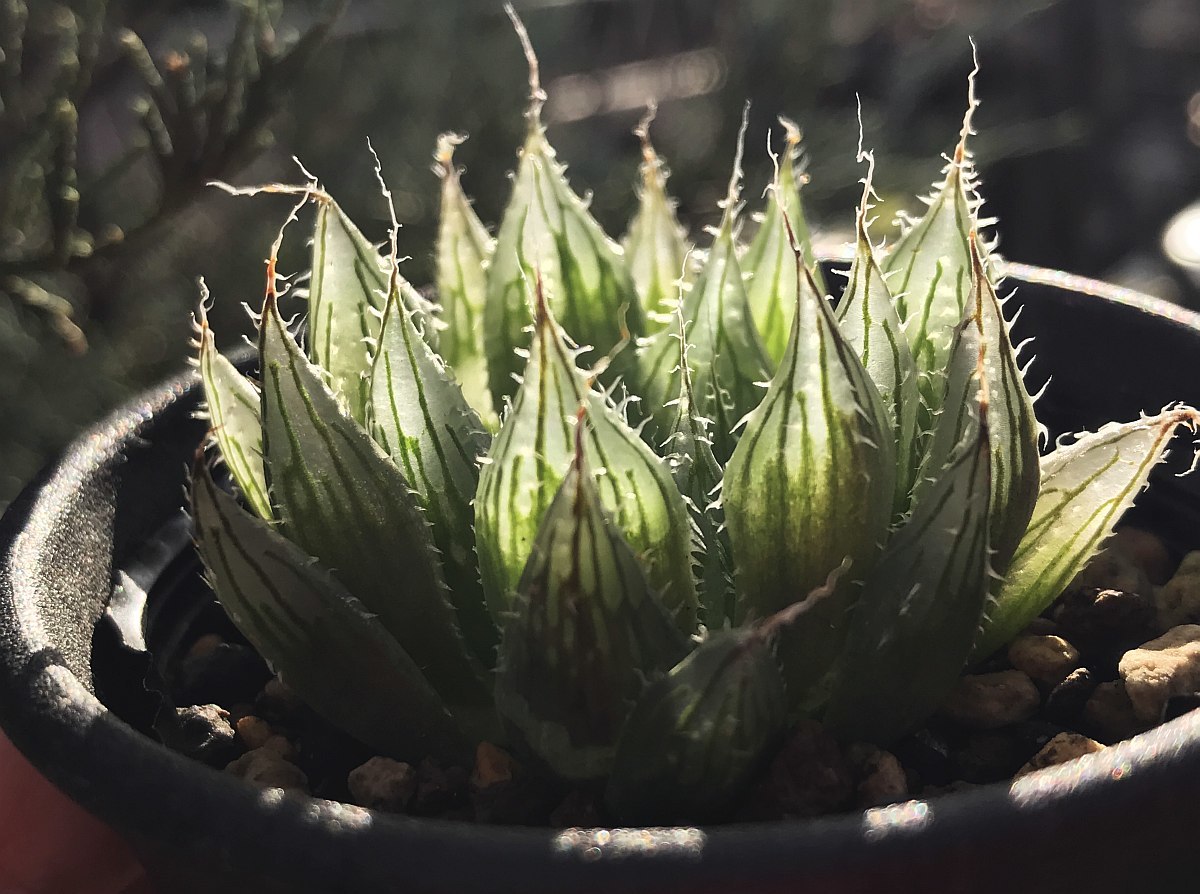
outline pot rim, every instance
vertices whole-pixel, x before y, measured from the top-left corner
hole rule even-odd
[[[798,872],[824,877],[869,860],[906,867],[906,883],[919,883],[921,862],[932,857],[956,859],[974,874],[984,854],[1005,855],[1004,840],[1025,841],[1038,829],[1051,835],[1098,808],[1160,799],[1181,766],[1200,767],[1200,710],[1099,752],[1007,783],[806,821],[741,823],[708,828],[588,830],[500,827],[389,815],[321,799],[264,792],[165,748],[117,719],[55,653],[41,613],[15,590],[24,573],[16,559],[37,555],[53,528],[60,504],[139,441],[145,428],[197,391],[198,374],[192,369],[131,401],[79,436],[62,456],[31,482],[0,520],[0,720],[9,737],[48,778],[97,816],[135,838],[145,829],[166,829],[179,850],[210,854],[212,847],[244,863],[251,850],[265,872],[295,870],[298,853],[332,848],[324,869],[333,884],[348,869],[370,861],[382,879],[399,872],[414,880],[436,878],[451,889],[502,884],[509,872],[536,866],[538,879],[523,890],[584,890],[635,874],[639,882],[686,884],[690,891],[729,877],[794,878]],[[1200,332],[1200,314],[1153,297],[1091,279],[1021,264],[1005,263],[1004,272],[1011,278],[1091,295]]]

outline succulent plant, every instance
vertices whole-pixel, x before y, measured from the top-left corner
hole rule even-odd
[[[886,743],[917,727],[936,709],[968,662],[1000,647],[1056,597],[1111,531],[1180,425],[1195,428],[1200,414],[1184,406],[1080,436],[1039,456],[1039,428],[997,288],[1001,265],[986,239],[968,140],[975,97],[925,213],[886,252],[870,237],[873,159],[869,156],[846,287],[835,307],[809,245],[795,168],[799,133],[790,122],[760,229],[747,249],[741,242],[741,144],[709,248],[690,249],[666,191],[666,171],[643,124],[640,206],[622,247],[608,238],[568,182],[542,127],[536,63],[531,51],[531,100],[510,203],[493,242],[466,199],[452,155],[460,137],[442,137],[436,155],[442,194],[435,303],[401,277],[394,216],[390,249],[382,255],[317,184],[263,187],[316,207],[306,328],[284,318],[273,249],[259,324],[260,372],[251,380],[217,352],[200,304],[199,360],[214,442],[236,488],[219,487],[210,462],[197,461],[190,493],[199,549],[221,604],[267,660],[323,717],[385,754],[461,756],[482,740],[503,742],[565,780],[605,781],[608,806],[619,820],[646,822],[721,818],[798,717],[816,717],[841,737]]]

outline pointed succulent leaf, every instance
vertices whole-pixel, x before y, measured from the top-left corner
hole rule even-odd
[[[391,266],[331,198],[321,197],[318,201],[312,246],[312,269],[309,293],[308,344],[310,360],[329,374],[330,385],[356,421],[364,423],[369,394],[370,346],[377,337],[386,300]],[[408,283],[399,277],[404,304],[421,313],[426,336],[432,338],[433,329],[428,302]]]
[[[669,322],[671,313],[678,300],[678,281],[686,275],[685,266],[689,245],[676,214],[675,203],[666,192],[667,170],[650,142],[648,130],[653,114],[652,110],[635,131],[642,143],[641,185],[638,208],[631,221],[623,245],[628,265],[650,323],[660,329]]]
[[[622,823],[661,824],[702,821],[720,816],[741,791],[782,736],[788,713],[783,680],[769,644],[751,629],[716,631],[666,676],[651,683],[640,698],[621,737],[606,791],[606,802]]]
[[[968,236],[978,225],[975,212],[980,204],[974,193],[975,170],[966,143],[975,102],[972,73],[970,103],[960,139],[953,156],[944,169],[944,178],[927,201],[928,207],[923,217],[908,228],[884,260],[883,265],[918,367],[925,376],[922,381],[929,410],[934,412],[941,407],[940,376],[949,356],[954,328],[967,315],[972,272]]]
[[[1038,425],[1009,337],[999,300],[989,280],[972,235],[973,275],[971,316],[956,329],[946,374],[946,393],[941,411],[936,415],[921,478],[916,487],[914,503],[926,499],[925,492],[937,487],[937,478],[972,421],[977,365],[981,363],[989,392],[987,425],[991,433],[992,467],[990,524],[992,571],[1003,573],[1028,525],[1039,490]]]
[[[1068,444],[1061,444],[1042,461],[1041,490],[1030,523],[1002,582],[995,589],[995,601],[989,610],[973,653],[982,659],[1007,642],[1056,599],[1097,550],[1146,483],[1154,466],[1161,460],[1175,430],[1184,425],[1194,432],[1200,420],[1198,411],[1183,405],[1125,424],[1111,423]]]
[[[997,573],[1004,573],[1030,521],[1039,492],[1039,425],[1035,417],[1032,398],[1026,388],[1009,334],[1009,326],[990,278],[978,239],[973,233],[970,243],[972,262],[972,297],[984,347],[984,375],[988,384],[987,423],[991,435],[992,467],[991,500],[989,528],[992,570]]]
[[[689,643],[651,587],[637,557],[601,502],[593,474],[583,457],[583,432],[579,432],[575,459],[543,519],[517,591],[516,609],[505,628],[496,679],[496,702],[502,717],[516,728],[522,741],[560,777],[570,779],[601,778],[610,771],[618,735],[646,681],[665,673],[687,654]]]
[[[848,275],[848,283],[837,311],[839,328],[859,358],[878,390],[887,412],[897,450],[896,511],[905,512],[920,462],[920,445],[917,435],[919,396],[917,368],[895,308],[893,299],[878,263],[867,229],[868,200],[871,190],[871,176],[868,172],[857,217],[855,254]]]
[[[743,436],[727,467],[721,492],[736,570],[736,622],[766,617],[783,609],[821,582],[828,569],[848,557],[859,581],[871,568],[887,533],[894,498],[895,449],[882,400],[852,348],[839,331],[827,300],[801,292],[786,353],[761,405],[750,415]],[[815,684],[829,669],[844,639],[854,585],[844,582],[837,593],[782,634],[779,655],[792,696],[800,701],[813,697]],[[807,275],[797,255],[797,276]]]
[[[688,352],[682,318],[677,314],[681,377],[679,396],[674,404],[674,420],[662,449],[677,486],[684,497],[696,528],[697,542],[696,552],[699,568],[700,601],[703,611],[702,620],[709,629],[719,629],[733,619],[733,568],[724,514],[717,498],[723,472],[713,453],[708,432],[709,421],[696,414],[694,394],[687,356]]]
[[[478,459],[487,453],[488,439],[478,415],[466,401],[461,390],[436,353],[422,339],[412,316],[394,292],[387,306],[370,379],[371,434],[403,474],[428,518],[460,628],[475,654],[489,660],[499,637],[484,602],[475,555],[473,502],[478,484]]]
[[[688,325],[689,352],[695,401],[694,411],[711,420],[712,451],[720,463],[726,461],[734,450],[736,425],[763,399],[762,383],[770,378],[770,362],[751,320],[736,250],[735,227],[741,176],[741,157],[745,123],[744,118],[723,217],[702,272],[682,301],[682,314]],[[639,368],[642,384],[641,395],[650,419],[644,432],[651,444],[661,444],[670,433],[674,414],[671,404],[680,392],[679,348],[675,332],[661,331],[646,344]]]
[[[208,326],[204,307],[202,302],[198,319],[199,367],[212,436],[218,446],[221,456],[248,504],[259,517],[269,520],[273,517],[262,460],[261,398],[256,385],[238,371],[234,364],[217,351],[212,331]]]
[[[483,343],[483,310],[487,284],[486,274],[494,249],[494,241],[484,227],[462,189],[460,169],[452,163],[454,147],[464,139],[451,133],[439,136],[435,170],[441,179],[440,215],[436,249],[437,263],[436,279],[441,310],[440,317],[445,325],[438,338],[438,351],[453,369],[467,400],[484,418],[495,417],[487,382],[487,367]]]
[[[589,211],[586,203],[571,190],[536,115],[520,155],[511,198],[500,223],[494,257],[488,272],[487,296],[484,312],[484,337],[494,406],[498,407],[517,390],[515,379],[524,364],[514,349],[529,347],[532,311],[527,300],[527,282],[540,275],[546,292],[563,327],[577,343],[595,348],[594,359],[606,354],[626,338],[622,320],[634,337],[642,334],[645,325],[637,291],[620,248],[608,238]],[[610,372],[628,374],[632,353],[626,351]]]
[[[949,464],[897,533],[866,580],[854,613],[824,718],[825,727],[846,741],[864,740],[885,744],[912,730],[937,709],[960,676],[982,616],[990,582],[988,562],[988,515],[991,459],[987,427],[977,423],[982,411],[976,411],[972,428]]]
[[[371,438],[340,406],[321,378],[320,370],[307,362],[279,314],[272,294],[264,305],[260,334],[263,383],[264,453],[268,478],[285,536],[322,562],[381,622],[411,656],[452,709],[473,707],[488,699],[480,667],[471,659],[460,634],[427,522],[404,476]]]
[[[574,419],[580,406],[586,406],[591,424],[585,447],[600,472],[597,485],[602,501],[646,567],[649,579],[685,633],[694,629],[696,600],[690,564],[690,522],[684,502],[664,462],[650,450],[601,393],[594,390],[575,364],[575,355],[538,289],[533,343],[519,391],[481,470],[476,505],[476,541],[485,593],[493,615],[499,622],[511,606],[516,587],[532,549],[537,530],[570,465],[574,450]]]
[[[822,604],[835,592],[844,564],[829,574],[821,585],[782,611],[751,626],[712,633],[665,677],[651,683],[640,698],[622,734],[606,792],[606,802],[621,821],[636,824],[690,822],[722,817],[780,741],[788,718],[788,700],[774,651],[778,634]]]
[[[191,496],[199,550],[215,592],[236,626],[294,691],[327,720],[382,753],[416,760],[430,753],[460,755],[468,746],[450,713],[411,658],[373,614],[334,577],[301,549],[277,533],[271,525],[246,513],[214,483],[207,469],[198,466],[193,473]]]
[[[819,295],[826,295],[826,286],[812,248],[809,230],[802,204],[800,186],[807,178],[796,170],[800,163],[800,132],[794,123],[782,117],[780,121],[785,130],[785,148],[782,162],[778,165],[762,222],[741,262],[741,268],[749,278],[746,291],[751,312],[767,353],[774,365],[779,363],[786,347],[797,297],[797,288],[808,288],[807,279],[798,283],[794,274],[794,259],[785,222],[789,223],[800,245],[805,265],[812,270]]]

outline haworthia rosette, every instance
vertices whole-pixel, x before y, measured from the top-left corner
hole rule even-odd
[[[853,348],[878,390],[887,412],[896,446],[897,464],[895,509],[901,513],[905,511],[920,462],[920,444],[917,430],[920,399],[917,368],[867,230],[872,177],[869,169],[856,219],[856,239],[854,256],[848,275],[848,281],[836,314],[840,330]]]
[[[207,323],[206,310],[202,300],[198,314],[198,364],[206,403],[211,435],[220,450],[220,454],[247,503],[259,517],[269,520],[273,518],[262,459],[261,398],[258,388],[225,357],[217,351],[213,334]]]
[[[672,310],[676,307],[679,289],[677,284],[685,275],[685,261],[688,255],[689,245],[676,215],[675,204],[666,191],[667,170],[650,142],[648,129],[653,116],[652,108],[634,132],[642,142],[641,187],[638,195],[639,203],[623,241],[627,263],[652,327],[660,329],[669,323]]]
[[[744,116],[721,224],[717,230],[704,268],[682,301],[682,314],[689,323],[688,337],[695,403],[693,411],[711,420],[712,451],[720,463],[728,460],[736,442],[736,428],[745,415],[757,406],[763,395],[762,385],[770,376],[770,362],[751,320],[737,254],[735,229],[742,170],[741,162],[746,120]],[[674,419],[671,404],[680,392],[679,350],[675,332],[666,329],[656,334],[645,346],[639,367],[643,405],[650,420],[643,433],[656,448],[670,433]]]
[[[440,215],[436,251],[436,277],[441,320],[446,324],[438,339],[438,351],[453,369],[468,402],[486,419],[495,419],[487,377],[487,367],[483,342],[483,310],[487,286],[487,271],[494,249],[494,241],[482,224],[462,188],[460,170],[453,162],[454,147],[464,138],[449,133],[439,136],[435,170],[441,179]]]
[[[480,458],[486,454],[489,442],[480,419],[437,354],[422,339],[411,313],[393,292],[386,308],[370,378],[370,434],[391,458],[414,491],[429,522],[461,630],[476,654],[490,664],[498,634],[484,603],[475,553],[473,503],[478,483]]]
[[[472,711],[488,699],[481,666],[470,657],[460,634],[426,518],[403,475],[363,428],[343,411],[333,393],[325,386],[319,369],[309,364],[279,315],[273,295],[268,295],[262,314],[260,337],[263,384],[264,457],[273,500],[282,521],[282,533],[328,568],[382,623],[414,660],[452,710]]]
[[[635,554],[601,502],[592,472],[584,458],[583,431],[576,430],[577,447],[572,465],[540,524],[532,552],[517,589],[515,610],[505,627],[495,683],[496,703],[502,717],[516,728],[523,743],[564,779],[596,779],[608,775],[619,734],[632,707],[647,681],[665,673],[688,653],[689,642],[660,602]]]
[[[533,342],[519,391],[482,468],[476,502],[476,541],[485,593],[494,617],[500,620],[511,608],[512,600],[540,524],[569,467],[574,450],[574,419],[580,407],[586,405],[591,423],[586,448],[599,473],[597,484],[601,499],[645,565],[650,580],[683,630],[690,633],[695,625],[696,596],[690,568],[690,520],[682,498],[664,462],[646,446],[603,395],[592,388],[586,375],[575,366],[575,354],[547,305],[538,284]]]
[[[760,227],[741,261],[741,268],[748,277],[746,288],[747,300],[765,349],[773,364],[780,362],[786,347],[797,297],[797,288],[808,288],[808,281],[797,282],[794,273],[795,263],[785,222],[789,223],[802,251],[805,265],[812,271],[819,295],[827,294],[822,272],[815,261],[808,224],[802,206],[800,186],[806,179],[796,171],[800,161],[801,134],[797,126],[786,118],[779,118],[786,134],[783,160],[777,164],[775,180],[769,191],[767,205]]]
[[[837,669],[824,718],[825,727],[845,741],[870,741],[885,745],[913,729],[938,708],[959,678],[981,618],[989,591],[988,532],[991,455],[987,427],[978,423],[987,410],[982,406],[972,412],[973,422],[953,457],[895,535],[864,584]]]
[[[1061,444],[1041,461],[1041,490],[1028,528],[1018,546],[1003,580],[995,587],[995,600],[989,609],[973,653],[982,659],[1011,639],[1058,597],[1092,556],[1145,485],[1154,466],[1162,459],[1167,446],[1180,425],[1196,431],[1200,414],[1190,407],[1176,406],[1157,415],[1122,424],[1111,423],[1068,444]]]
[[[787,350],[760,406],[750,415],[745,431],[727,467],[721,492],[736,571],[737,623],[778,613],[819,584],[829,569],[849,557],[854,578],[861,580],[874,564],[888,531],[894,497],[895,449],[883,403],[848,341],[841,335],[828,302],[814,293],[801,292]],[[843,584],[836,595],[781,634],[780,656],[793,698],[803,702],[815,696],[814,686],[829,669],[845,635],[847,614],[853,598],[853,584]],[[797,276],[808,275],[797,254]]]
[[[285,682],[325,719],[381,753],[417,761],[428,754],[469,755],[469,745],[447,709],[415,663],[378,620],[342,583],[293,543],[279,535],[271,525],[248,514],[215,485],[207,469],[199,464],[192,475],[191,500],[199,551],[216,594],[235,624]]]

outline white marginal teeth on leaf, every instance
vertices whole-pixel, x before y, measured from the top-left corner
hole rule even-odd
[[[985,271],[982,258],[975,254],[972,293],[972,315],[957,328],[947,370],[944,406],[935,419],[922,474],[914,494],[914,503],[920,503],[932,488],[973,419],[970,408],[975,404],[978,387],[975,380],[980,371],[988,384],[987,421],[991,433],[992,467],[990,524],[992,571],[1003,574],[1030,519],[1038,495],[1039,473],[1037,422],[1008,335],[1000,304]]]
[[[751,318],[736,250],[735,227],[741,176],[741,155],[745,118],[722,219],[704,269],[682,302],[683,318],[689,322],[688,341],[696,413],[712,421],[712,450],[719,462],[727,461],[736,443],[734,430],[742,418],[759,404],[763,394],[761,386],[770,376],[770,364]],[[654,336],[645,347],[639,366],[643,403],[651,420],[643,432],[651,444],[660,445],[670,433],[674,417],[672,403],[680,392],[679,346],[676,333],[665,329]]]
[[[938,379],[948,360],[954,329],[967,313],[971,279],[971,259],[968,241],[969,233],[978,227],[976,216],[979,202],[974,193],[975,175],[971,154],[966,147],[966,139],[970,132],[970,117],[975,105],[972,74],[972,95],[961,138],[954,155],[943,170],[944,178],[929,200],[929,206],[924,216],[905,232],[882,263],[890,290],[897,298],[897,306],[918,368],[930,377],[925,397],[931,412],[941,407]]]
[[[788,222],[800,245],[805,264],[812,272],[820,295],[826,294],[826,285],[812,249],[809,229],[802,205],[800,185],[806,178],[796,173],[800,162],[800,131],[793,122],[780,118],[785,131],[785,150],[771,190],[762,224],[741,261],[741,268],[748,277],[747,298],[753,318],[771,362],[776,365],[782,358],[787,342],[797,297],[797,288],[809,288],[806,279],[798,284],[795,275],[795,260],[790,246],[787,228]]]
[[[461,629],[469,644],[488,663],[499,637],[484,602],[475,553],[472,506],[478,483],[478,460],[486,453],[489,441],[480,420],[441,361],[419,335],[412,315],[393,293],[386,310],[370,380],[371,436],[390,456],[414,492],[429,521]]]
[[[648,129],[654,113],[651,109],[635,131],[642,141],[643,159],[640,169],[642,185],[639,194],[639,204],[623,242],[626,259],[641,300],[651,322],[657,322],[660,330],[669,320],[678,298],[677,282],[686,274],[684,266],[690,248],[676,214],[675,203],[666,192],[667,170],[650,142]]]
[[[440,219],[437,240],[437,289],[441,307],[440,316],[445,325],[438,338],[438,351],[453,369],[467,400],[485,418],[495,418],[487,382],[487,370],[483,341],[483,310],[487,286],[486,274],[494,249],[494,243],[463,191],[460,179],[460,169],[453,164],[453,148],[463,140],[452,133],[439,136],[435,170],[441,179]]]
[[[991,438],[992,460],[991,506],[989,526],[992,570],[1000,575],[1004,572],[1026,529],[1038,498],[1040,478],[1037,419],[1010,338],[1000,302],[990,280],[977,236],[973,234],[970,242],[972,261],[972,298],[975,303],[975,313],[981,325],[984,348],[984,377],[988,385],[987,422]]]
[[[197,466],[192,477],[192,505],[199,550],[215,592],[234,623],[272,667],[319,715],[381,753],[417,760],[430,753],[460,755],[468,746],[451,715],[412,659],[367,608],[317,562],[266,523],[244,512],[229,495],[217,489],[206,469]]]
[[[533,549],[520,581],[514,612],[505,627],[496,680],[496,702],[502,717],[515,727],[526,745],[564,779],[600,779],[610,771],[617,738],[633,705],[648,680],[663,675],[687,654],[689,643],[650,586],[638,558],[601,504],[592,474],[580,450],[541,523]]]
[[[307,362],[279,315],[272,295],[264,306],[260,333],[263,385],[264,452],[269,483],[287,537],[323,563],[383,624],[421,669],[452,710],[475,707],[488,698],[481,667],[469,656],[456,622],[428,524],[401,472],[358,424],[343,412],[334,396],[324,385],[319,370]]]
[[[760,406],[750,415],[744,433],[726,469],[722,496],[736,570],[737,622],[766,617],[785,608],[822,582],[829,569],[850,558],[853,577],[861,580],[875,562],[892,517],[896,450],[882,400],[851,346],[840,333],[827,301],[801,292],[787,350]],[[801,700],[812,697],[811,687],[828,671],[844,637],[853,587],[842,584],[838,593],[781,634],[779,655],[792,698]]]
[[[897,451],[896,508],[898,512],[905,512],[920,462],[920,444],[917,435],[919,396],[917,368],[867,231],[867,201],[871,188],[869,173],[858,215],[855,255],[848,275],[848,283],[836,313],[840,330],[854,350],[878,389],[890,422]]]
[[[202,304],[199,316],[199,367],[210,424],[210,431],[233,478],[249,505],[259,517],[270,520],[273,516],[262,459],[261,397],[255,384],[240,373],[231,362],[217,351],[213,334],[207,323]]]
[[[591,389],[584,374],[575,367],[573,352],[540,296],[533,343],[520,389],[483,466],[476,501],[476,543],[487,602],[497,622],[510,610],[515,591],[541,522],[574,456],[574,416],[586,404],[590,425],[585,449],[598,470],[597,488],[604,505],[646,567],[648,577],[683,631],[694,632],[696,597],[690,562],[690,521],[685,504],[663,461],[652,452],[599,392]]]
[[[1083,434],[1073,443],[1061,445],[1042,460],[1041,489],[1029,526],[1017,548],[1004,580],[995,588],[995,601],[989,610],[973,654],[982,659],[1008,641],[1051,604],[1089,560],[1146,483],[1154,466],[1161,460],[1175,430],[1185,425],[1194,433],[1200,420],[1200,412],[1183,405],[1168,409],[1157,415],[1122,424],[1110,423],[1093,433]]]
[[[606,792],[606,801],[620,822],[641,824],[666,824],[701,821],[722,816],[781,738],[788,715],[784,684],[770,642],[750,628],[714,632],[666,676],[650,683],[638,702],[621,737]]]
[[[686,337],[681,318],[676,315],[679,331],[681,382],[680,393],[673,407],[674,417],[670,432],[662,447],[674,479],[686,501],[696,527],[700,593],[704,624],[710,629],[720,629],[733,619],[733,567],[724,515],[717,496],[723,473],[712,451],[708,430],[709,421],[695,414],[692,380],[688,370]]]
[[[852,617],[850,631],[835,677],[823,723],[844,741],[870,741],[885,745],[916,727],[942,703],[962,671],[983,612],[991,580],[988,563],[988,514],[991,458],[987,428],[979,425],[977,411],[965,439],[957,446],[956,454],[890,541],[874,570],[868,575]]]
[[[608,238],[580,198],[570,188],[539,123],[534,117],[518,163],[512,196],[500,224],[495,252],[489,272],[484,318],[484,334],[491,390],[496,408],[514,394],[523,363],[513,349],[529,346],[532,315],[527,299],[529,282],[540,276],[558,319],[577,344],[594,347],[593,362],[623,341],[622,316],[632,336],[643,333],[643,316],[635,287],[620,248]],[[612,372],[620,371],[632,358],[632,352],[624,352]]]
[[[308,346],[311,360],[328,373],[334,392],[339,395],[356,421],[363,423],[369,398],[370,344],[378,337],[382,312],[386,304],[390,266],[334,201],[318,198],[312,247],[312,270],[309,295]],[[413,287],[401,278],[402,295],[407,306],[428,316],[429,305]],[[426,337],[432,337],[433,325],[426,320]]]

